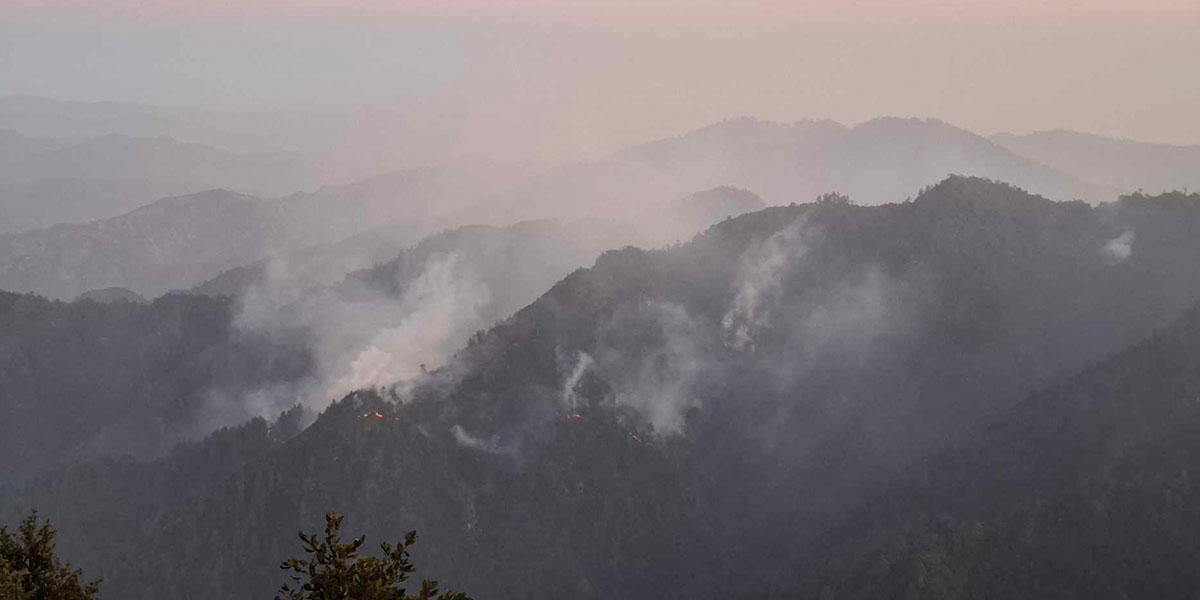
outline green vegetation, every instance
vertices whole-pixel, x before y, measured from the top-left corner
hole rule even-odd
[[[1061,383],[1034,394],[1012,410],[965,435],[959,443],[911,468],[905,484],[895,487],[845,520],[850,524],[826,537],[820,569],[806,574],[806,593],[831,598],[902,598],[925,599],[976,598],[1184,598],[1200,586],[1200,491],[1192,480],[1200,455],[1194,433],[1200,422],[1200,304],[1151,337]]]
[[[276,600],[439,600],[470,600],[465,594],[452,592],[439,592],[437,581],[423,580],[416,595],[408,595],[402,586],[416,570],[409,558],[409,548],[416,544],[417,534],[413,530],[394,546],[386,542],[381,544],[382,558],[360,556],[358,550],[365,540],[365,536],[346,542],[341,541],[340,528],[343,516],[330,512],[325,515],[326,524],[323,539],[315,534],[298,533],[305,551],[311,558],[294,558],[284,561],[280,568],[293,572],[292,578],[295,586],[284,584]]]
[[[160,456],[180,441],[193,436],[199,425],[215,416],[206,410],[214,399],[265,386],[288,384],[311,372],[311,360],[301,331],[281,331],[270,337],[247,332],[234,325],[235,306],[231,300],[173,293],[146,304],[123,302],[104,304],[88,301],[65,303],[36,296],[0,292],[0,437],[0,479],[23,477],[81,456],[129,455],[140,458]],[[236,423],[254,416],[234,411],[225,417]]]
[[[55,551],[55,530],[47,520],[39,526],[36,511],[22,520],[16,531],[10,533],[6,527],[0,527],[0,600],[94,600],[99,589],[99,581],[83,583],[80,570],[72,570],[71,565],[61,562]]]
[[[417,570],[410,559],[410,549],[416,544],[417,534],[412,530],[394,546],[385,542],[380,545],[382,557],[360,556],[359,549],[365,541],[365,535],[345,543],[341,539],[340,528],[343,517],[330,511],[325,517],[326,523],[324,535],[298,533],[308,558],[291,558],[282,563],[281,568],[291,572],[293,583],[281,587],[277,600],[471,600],[466,594],[451,591],[441,592],[436,581],[422,580],[415,594],[407,594],[403,585]],[[36,511],[23,519],[15,532],[10,533],[6,527],[0,527],[0,600],[95,600],[100,588],[100,580],[83,583],[81,571],[60,560],[55,551],[55,528],[46,520],[39,525]]]
[[[854,205],[854,203],[849,196],[838,192],[829,192],[817,196],[813,203],[817,205]]]

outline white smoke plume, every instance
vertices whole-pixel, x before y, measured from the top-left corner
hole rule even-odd
[[[291,271],[295,267],[283,261],[273,261],[262,280],[244,295],[236,326],[259,335],[277,335],[290,331],[302,331],[316,365],[313,378],[298,385],[243,392],[236,399],[213,393],[209,419],[212,423],[235,422],[251,410],[262,416],[272,416],[282,408],[297,403],[318,410],[352,390],[408,383],[443,364],[473,332],[486,325],[483,308],[491,298],[489,290],[457,254],[435,254],[428,259],[419,276],[407,284],[398,298],[381,292],[362,292],[351,300],[332,289],[303,288]]]
[[[703,326],[680,305],[667,302],[651,302],[637,308],[636,314],[611,324],[613,331],[637,331],[641,328],[652,328],[657,338],[652,346],[630,349],[628,343],[606,345],[598,349],[593,368],[614,387],[616,403],[636,408],[644,418],[652,424],[657,432],[678,433],[683,430],[685,411],[698,403],[692,387],[708,361],[702,350]]]
[[[1102,248],[1105,255],[1115,262],[1122,262],[1130,257],[1133,251],[1133,244],[1135,240],[1135,233],[1131,230],[1127,230],[1117,237],[1111,240]]]
[[[431,259],[423,272],[409,287],[395,304],[396,314],[392,326],[383,329],[374,335],[366,347],[357,352],[347,365],[342,365],[343,374],[335,380],[325,392],[326,396],[337,397],[356,389],[408,381],[421,375],[424,371],[441,365],[471,333],[483,325],[481,311],[490,298],[489,290],[466,270],[457,268],[460,262],[456,254]]]
[[[765,355],[752,359],[783,390],[817,370],[830,365],[862,364],[871,359],[882,338],[906,334],[919,324],[918,309],[932,282],[918,269],[893,276],[877,265],[867,264],[851,273],[840,274],[837,279],[812,282],[815,287],[799,295],[790,293],[805,283],[799,274],[807,272],[813,251],[821,242],[823,231],[802,218],[744,251],[733,278],[735,291],[721,315],[719,329],[714,330],[712,321],[695,316],[683,305],[663,300],[647,301],[620,312],[597,328],[596,344],[586,352],[577,352],[574,361],[564,360],[562,385],[558,393],[565,410],[577,408],[576,386],[589,371],[612,386],[613,402],[636,409],[660,433],[682,433],[689,408],[697,407],[704,392],[697,387],[706,376],[728,368],[721,347],[743,352],[763,351],[761,334],[767,332],[781,344]]]
[[[578,407],[578,399],[575,392],[576,387],[590,368],[594,365],[594,359],[588,354],[582,351],[578,353],[575,365],[564,383],[561,393],[562,404],[566,409],[572,410]]]
[[[729,345],[738,350],[754,351],[753,337],[757,331],[769,325],[772,309],[779,299],[781,282],[790,268],[807,253],[809,247],[804,219],[800,219],[769,237],[766,241],[747,250],[742,258],[736,285],[737,291],[722,321]]]
[[[468,433],[461,425],[455,424],[449,429],[458,445],[462,447],[493,454],[502,453],[508,451],[495,440],[486,440]]]

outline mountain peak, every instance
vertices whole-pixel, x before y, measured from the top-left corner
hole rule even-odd
[[[1054,201],[1048,199],[1043,196],[1030,193],[1019,187],[1003,182],[975,176],[966,176],[953,174],[934,185],[922,190],[914,201],[918,205],[959,208],[972,208],[1010,206],[1037,207],[1042,208],[1054,205]]]
[[[850,129],[856,133],[880,136],[901,136],[906,139],[919,138],[933,136],[940,140],[947,138],[980,142],[991,145],[987,139],[970,131],[938,119],[929,117],[925,118],[884,116],[872,119],[856,125]]]
[[[902,117],[898,116],[884,115],[867,120],[855,126],[856,128],[860,127],[903,128],[934,127],[947,127],[955,129],[960,129],[939,119],[931,117]]]
[[[1035,221],[1056,213],[1063,214],[1059,209],[1087,207],[1086,203],[1078,200],[1066,201],[1056,201],[1014,185],[981,177],[952,175],[934,185],[922,189],[913,201],[914,207],[934,215],[937,220],[947,219],[953,221],[980,219],[990,223],[989,227],[1000,227],[1002,221]]]

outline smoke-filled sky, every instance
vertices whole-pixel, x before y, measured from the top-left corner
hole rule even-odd
[[[1200,30],[1200,4],[1192,0],[1016,0],[910,0],[840,3],[769,0],[738,2],[666,0],[468,0],[455,2],[364,0],[0,0],[0,95],[23,94],[73,100],[112,100],[199,107],[334,107],[364,105],[399,106],[411,119],[443,123],[457,150],[517,160],[592,156],[645,140],[676,134],[724,118],[743,115],[782,121],[823,117],[853,124],[880,115],[933,116],[984,134],[1066,128],[1119,137],[1184,144],[1200,144],[1200,76]]]

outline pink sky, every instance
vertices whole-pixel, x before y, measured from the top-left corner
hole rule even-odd
[[[782,121],[825,117],[851,124],[882,115],[936,117],[984,134],[1067,128],[1117,137],[1200,145],[1200,0],[1008,0],[815,2],[674,0],[175,0],[0,0],[0,38],[0,95],[19,93],[82,100],[120,100],[179,105],[390,104],[413,108],[414,118],[456,123],[461,149],[507,158],[593,156],[634,143],[678,133],[735,115]]]
[[[614,0],[100,0],[2,0],[0,12],[49,13],[63,11],[131,17],[263,16],[285,17],[322,15],[344,17],[393,15],[460,16],[531,15],[558,15],[578,18],[661,19],[720,19],[753,20],[773,18],[802,18],[826,16],[903,15],[922,17],[950,14],[977,16],[1035,16],[1086,14],[1200,15],[1200,2],[1188,0],[862,0],[841,2],[810,0]]]

